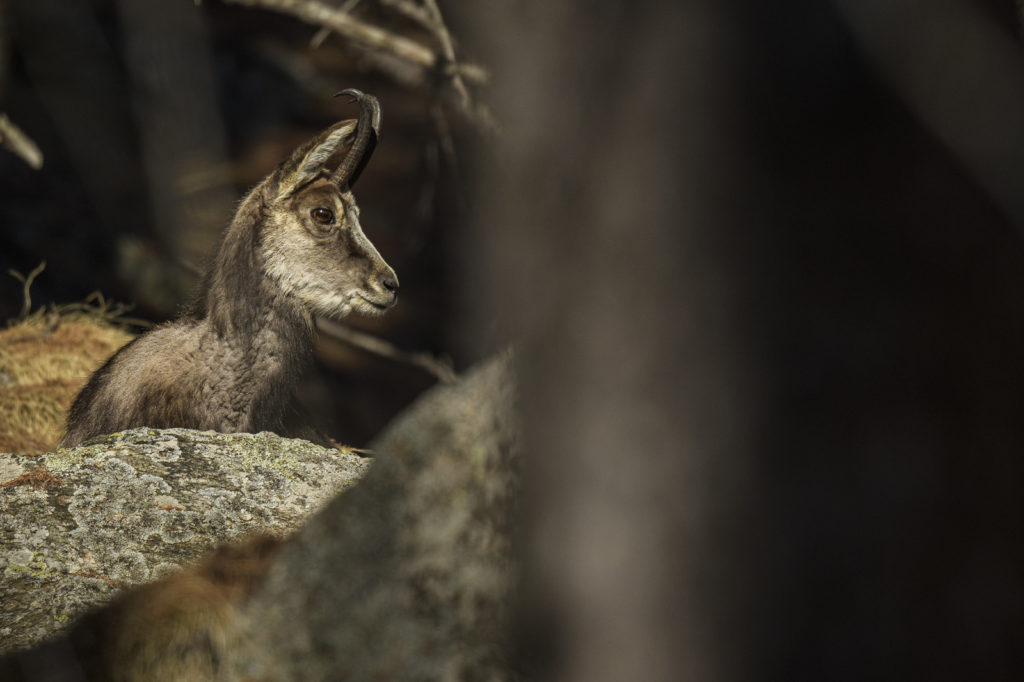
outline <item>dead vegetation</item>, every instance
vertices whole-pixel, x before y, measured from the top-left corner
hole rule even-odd
[[[0,330],[0,452],[31,454],[46,452],[54,448],[62,435],[67,412],[73,399],[92,373],[116,351],[134,337],[126,324],[140,325],[141,321],[123,317],[129,308],[125,305],[109,302],[97,291],[81,303],[44,306],[32,312],[29,291],[33,278],[43,271],[41,266],[27,277],[11,273],[24,283],[25,315],[8,322],[5,329]]]

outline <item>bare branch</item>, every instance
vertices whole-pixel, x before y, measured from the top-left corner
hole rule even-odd
[[[464,63],[454,63],[447,66],[448,70],[458,73],[464,80],[476,85],[485,85],[489,82],[490,76],[486,69],[476,64],[463,62]]]
[[[445,24],[436,0],[424,0],[424,6],[428,14],[432,19],[434,35],[439,45],[445,65],[452,65],[456,63],[454,48],[450,34]],[[445,73],[450,79],[451,85],[458,95],[463,109],[472,111],[472,102],[461,73],[456,70],[450,70]]]
[[[39,170],[43,164],[43,155],[39,147],[4,114],[0,114],[0,146],[4,147],[21,158],[31,167],[35,170]]]
[[[225,0],[225,2],[281,12],[322,28],[311,38],[311,45],[317,47],[331,33],[336,33],[361,53],[376,68],[387,73],[398,82],[421,88],[437,82],[439,77],[455,91],[458,109],[471,121],[492,132],[497,129],[492,115],[481,106],[473,102],[466,84],[484,84],[489,74],[479,65],[463,64],[456,62],[453,41],[435,1],[428,0],[422,5],[406,0],[380,0],[382,5],[417,24],[432,36],[438,47],[432,48],[388,30],[353,17],[349,12],[359,0],[346,0],[339,8],[320,0]]]
[[[310,42],[310,47],[314,48],[318,48],[326,39],[331,34],[332,30],[327,27],[323,27],[313,37]],[[360,0],[346,0],[344,4],[340,7],[338,11],[344,13],[349,13],[359,4]]]
[[[268,9],[292,15],[308,23],[322,26],[328,28],[347,40],[362,48],[390,53],[418,67],[424,72],[434,68],[437,60],[435,53],[419,43],[381,28],[354,18],[346,11],[331,6],[317,0],[225,0],[229,3]]]
[[[321,332],[333,338],[343,341],[363,350],[395,361],[416,366],[430,373],[443,383],[450,383],[456,380],[457,376],[450,363],[425,352],[407,352],[383,339],[324,318],[318,318],[317,323]]]
[[[427,10],[423,5],[418,3],[413,0],[378,0],[381,5],[411,21],[427,31],[434,32],[435,28],[433,16]]]
[[[465,83],[484,85],[489,79],[488,72],[475,64],[459,63],[456,58],[453,39],[444,20],[436,0],[422,0],[422,4],[409,0],[378,0],[382,5],[413,22],[432,35],[441,53],[438,60],[438,70],[456,93],[461,111],[484,130],[492,134],[500,130],[495,118],[489,110],[478,102],[474,102]]]

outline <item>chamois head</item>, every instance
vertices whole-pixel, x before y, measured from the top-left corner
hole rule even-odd
[[[267,180],[266,211],[261,246],[267,273],[286,295],[298,300],[310,313],[331,317],[340,317],[352,312],[379,314],[396,304],[399,283],[395,273],[364,234],[359,221],[359,209],[350,190],[370,158],[380,133],[381,115],[377,99],[352,88],[337,94],[350,96],[362,107],[358,121],[343,121],[332,126],[302,147]]]

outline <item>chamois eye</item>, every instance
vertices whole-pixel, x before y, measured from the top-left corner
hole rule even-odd
[[[319,207],[312,209],[311,216],[316,222],[322,225],[329,225],[334,223],[335,219],[334,213],[329,209],[321,207]]]

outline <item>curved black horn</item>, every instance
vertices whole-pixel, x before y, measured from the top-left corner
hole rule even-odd
[[[350,95],[353,101],[359,103],[361,109],[357,127],[355,133],[355,139],[348,153],[332,176],[332,180],[341,187],[345,185],[353,186],[367,163],[377,143],[381,127],[381,110],[377,99],[371,95],[367,95],[356,89],[345,89],[334,96]]]

